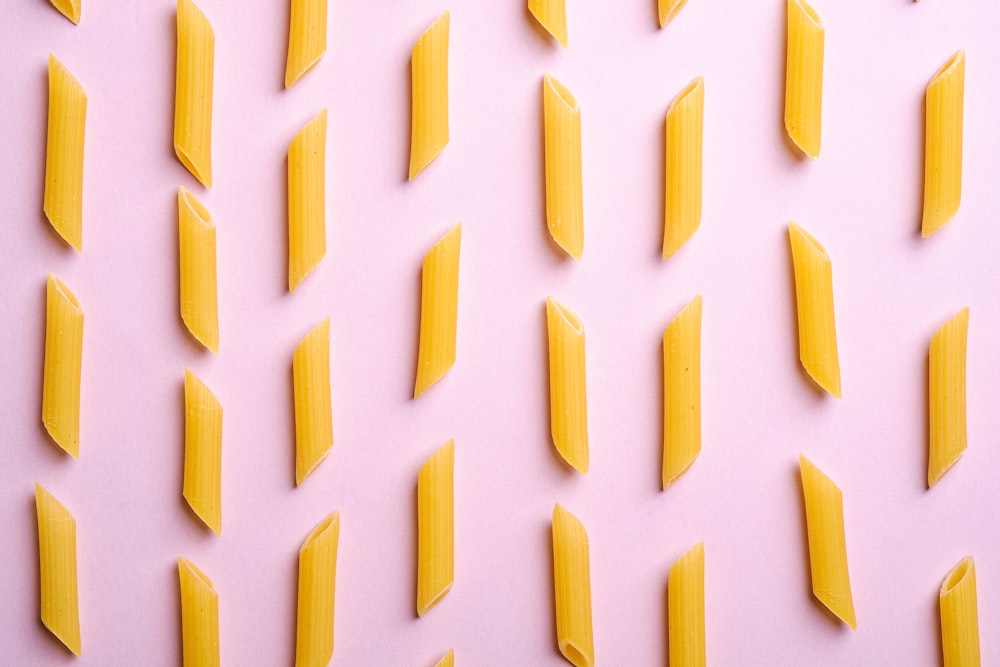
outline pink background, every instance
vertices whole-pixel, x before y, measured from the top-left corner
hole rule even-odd
[[[333,664],[430,666],[452,645],[461,665],[556,665],[549,514],[558,500],[581,518],[590,534],[596,657],[601,665],[664,665],[665,589],[669,564],[698,540],[705,541],[707,652],[712,664],[940,664],[937,590],[946,572],[967,553],[977,560],[983,664],[1000,662],[1000,534],[998,530],[1000,319],[996,282],[1000,82],[1000,8],[992,0],[815,2],[826,28],[822,155],[817,163],[798,159],[782,131],[785,1],[692,0],[665,31],[657,30],[654,0],[619,3],[567,0],[571,47],[564,52],[539,30],[520,2],[329,2],[329,49],[320,64],[290,91],[283,91],[288,3],[200,2],[216,33],[213,190],[204,191],[173,156],[174,3],[85,1],[78,28],[41,0],[0,3],[4,194],[0,202],[0,375],[4,462],[0,472],[0,664],[66,664],[74,661],[38,622],[37,545],[32,484],[42,482],[77,519],[83,656],[79,665],[177,664],[180,646],[176,557],[189,557],[212,578],[220,595],[221,658],[225,664],[287,664],[293,660],[297,550],[310,528],[334,508],[342,512]],[[49,50],[64,62],[88,92],[82,256],[58,240],[41,214]],[[690,471],[661,493],[661,329],[697,293],[703,294],[703,451]],[[574,92],[582,108],[586,249],[580,264],[561,256],[544,229],[540,78],[550,71]],[[924,86],[958,47],[967,50],[963,202],[956,218],[929,241],[920,238]],[[40,422],[45,276],[51,270],[74,290],[86,311],[79,462],[53,447]],[[794,218],[823,243],[832,257],[844,396],[839,402],[817,392],[799,369],[787,225]],[[584,479],[561,464],[549,441],[544,298],[551,293],[581,315],[587,332],[591,473]],[[671,261],[661,260],[663,115],[671,98],[696,74],[705,76],[704,213],[701,229]],[[926,491],[926,349],[935,327],[969,304],[969,451],[933,492]],[[324,106],[329,107],[326,259],[292,297],[286,292],[285,151],[293,133]],[[829,618],[811,597],[797,456],[802,450],[843,488],[850,573],[860,629],[855,633]],[[425,618],[415,619],[415,481],[419,464],[450,436],[456,439],[456,576],[453,590]],[[458,219],[463,222],[457,363],[438,385],[413,402],[421,257]],[[176,192],[182,183],[202,199],[217,221],[221,349],[215,357],[195,345],[178,318]],[[406,183],[409,142],[409,51],[418,34],[448,7],[451,21],[451,143],[415,182]],[[224,404],[223,538],[211,535],[181,501],[183,368],[191,367]],[[324,316],[330,316],[335,444],[330,456],[300,488],[294,488],[291,356],[295,343]]]

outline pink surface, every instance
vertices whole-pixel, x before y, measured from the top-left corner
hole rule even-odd
[[[283,91],[288,12],[286,1],[248,4],[201,0],[217,38],[213,190],[202,190],[173,156],[174,3],[84,1],[81,26],[74,27],[42,0],[0,3],[4,191],[0,229],[0,375],[4,462],[0,470],[0,663],[67,664],[74,661],[38,622],[37,546],[32,485],[39,480],[77,519],[83,656],[78,665],[177,664],[180,646],[176,557],[187,556],[212,578],[220,594],[221,658],[226,665],[289,664],[294,658],[296,552],[310,528],[334,508],[342,513],[333,664],[430,666],[452,645],[460,665],[563,665],[555,645],[549,514],[558,500],[582,519],[590,534],[596,656],[600,665],[664,665],[665,589],[669,565],[699,539],[705,541],[707,653],[719,665],[940,664],[937,589],[946,572],[967,553],[977,560],[983,664],[1000,662],[1000,533],[998,529],[1000,322],[996,282],[1000,85],[1000,8],[990,0],[854,3],[816,2],[827,31],[822,150],[818,163],[797,159],[782,125],[785,3],[692,0],[664,32],[656,29],[655,2],[603,3],[568,0],[570,49],[546,40],[520,2],[330,2],[328,53],[292,91]],[[89,95],[84,186],[84,253],[78,256],[57,239],[41,214],[48,51],[72,70]],[[696,293],[703,294],[703,452],[679,483],[661,493],[661,333],[669,319]],[[963,202],[956,219],[928,241],[919,238],[924,86],[958,47],[967,52]],[[564,258],[548,238],[543,219],[541,77],[551,71],[573,91],[582,107],[586,248],[580,264]],[[86,312],[80,459],[72,462],[51,444],[40,422],[45,276],[51,270],[74,290]],[[824,243],[832,258],[844,398],[836,401],[815,391],[798,366],[787,221],[794,218]],[[585,479],[562,466],[549,441],[544,299],[551,293],[582,315],[587,333],[591,471]],[[671,98],[696,74],[705,76],[704,213],[701,229],[671,261],[661,260],[663,115]],[[926,491],[926,350],[934,328],[969,304],[969,452],[932,492]],[[328,105],[328,256],[292,297],[286,292],[285,151],[294,133]],[[801,450],[843,488],[848,554],[859,628],[856,634],[830,619],[811,598],[797,455]],[[415,619],[415,482],[419,464],[450,436],[456,440],[456,580],[450,594],[424,618]],[[413,402],[421,256],[458,219],[463,223],[457,362],[449,375]],[[196,346],[177,315],[176,191],[183,183],[200,197],[217,220],[221,348],[215,357]],[[447,7],[451,10],[451,145],[415,182],[407,183],[410,48],[417,36]],[[304,486],[294,489],[291,354],[298,339],[325,315],[331,318],[335,448]],[[223,537],[215,538],[181,501],[183,368],[197,372],[224,404]]]

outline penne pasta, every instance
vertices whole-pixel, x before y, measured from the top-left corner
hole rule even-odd
[[[558,503],[554,506],[552,519],[553,556],[557,643],[563,656],[576,667],[594,667],[594,647],[591,608],[591,596],[588,536],[582,522]]]
[[[454,649],[450,649],[435,665],[435,667],[454,667],[455,662],[454,657]]]
[[[568,465],[585,475],[589,469],[589,452],[587,418],[585,348],[583,321],[563,304],[550,296],[546,302],[549,360],[550,410],[552,440],[557,450]]]
[[[454,577],[454,440],[449,440],[423,463],[418,473],[417,488],[418,545],[417,554],[417,616],[422,616],[443,599],[452,588]]]
[[[187,559],[178,557],[178,566],[180,587],[182,648],[183,667],[217,667],[220,663],[218,618],[218,595],[211,581],[203,572]]]
[[[216,227],[209,212],[199,200],[181,185],[178,192],[179,260],[179,275],[180,315],[188,330],[197,341],[214,353],[218,352],[219,340],[216,250]]]
[[[824,47],[824,29],[816,11],[803,0],[787,0],[787,43],[784,122],[789,137],[800,150],[814,160],[820,155],[821,136],[822,87]]]
[[[660,28],[664,28],[684,6],[688,0],[657,0],[659,24]]]
[[[223,410],[213,393],[189,370],[185,370],[184,386],[185,400],[185,438],[183,496],[196,515],[217,535],[221,535],[221,455]]]
[[[198,181],[208,188],[212,185],[211,145],[214,63],[214,32],[202,11],[190,0],[177,0],[177,45],[174,135],[174,146],[178,159]]]
[[[458,280],[461,238],[461,222],[453,227],[428,251],[423,260],[421,278],[421,307],[417,367],[414,389],[414,398],[418,397],[431,386],[441,379],[454,364],[456,351]]]
[[[76,524],[74,518],[59,501],[40,485],[35,483],[35,498],[38,526],[40,598],[40,614],[43,625],[72,652],[78,657],[81,653],[81,639],[79,619],[76,547]]]
[[[668,628],[669,662],[670,667],[704,667],[706,663],[705,634],[704,567],[704,550],[703,543],[699,542],[671,566],[668,577]]]
[[[666,489],[695,461],[701,449],[701,407],[700,352],[702,297],[698,295],[669,323],[663,334],[664,384],[664,431],[662,474],[662,488]]]
[[[449,141],[448,80],[448,56],[450,21],[450,11],[445,11],[418,39],[411,52],[412,97],[411,118],[411,144],[409,170],[409,180],[413,180],[424,168],[440,154]]]
[[[325,667],[332,657],[334,645],[335,580],[340,527],[339,512],[334,511],[319,523],[308,536],[300,549],[299,559],[296,644],[296,667]]]
[[[966,396],[966,365],[969,310],[966,306],[934,333],[929,347],[929,423],[928,488],[932,488],[960,459],[967,447]]]
[[[541,26],[564,48],[568,48],[568,39],[565,4],[565,0],[528,0],[528,10]]]
[[[46,329],[43,370],[42,421],[47,431],[55,443],[74,458],[78,458],[79,448],[80,396],[84,315],[78,300],[65,284],[50,273],[47,279]]]
[[[925,156],[922,236],[927,237],[933,234],[953,217],[959,208],[961,196],[965,59],[964,50],[959,50],[934,75],[926,88],[925,103]]]
[[[287,157],[288,165],[288,277],[289,291],[294,292],[303,279],[318,265],[326,254],[325,182],[325,163],[327,120],[327,110],[323,109],[296,134],[289,146]]]
[[[841,381],[835,324],[832,279],[832,265],[829,257],[821,244],[796,223],[789,222],[789,234],[794,272],[799,340],[799,356],[802,366],[818,386],[836,398],[841,398]]]
[[[701,77],[697,77],[685,87],[671,103],[665,116],[665,192],[664,237],[662,253],[665,259],[674,254],[699,228],[702,210],[702,144],[704,85]]]
[[[296,442],[296,485],[300,485],[328,455],[333,443],[331,404],[329,351],[330,321],[326,318],[312,329],[296,346],[293,356],[293,384]]]
[[[576,260],[581,259],[584,244],[582,184],[582,158],[580,109],[575,97],[564,85],[547,73],[543,79],[543,106],[546,216],[548,229],[554,241],[566,252]]]
[[[940,588],[939,596],[943,657],[943,667],[979,667],[981,663],[979,640],[977,597],[975,567],[972,557],[965,557],[947,574]]]
[[[843,512],[842,493],[835,483],[800,453],[799,459],[805,506],[813,595],[838,618],[856,631],[857,625],[848,572]]]
[[[86,121],[87,98],[83,88],[63,64],[50,53],[48,61],[48,109],[43,210],[53,229],[71,246],[78,252],[82,252],[82,203],[85,129]]]
[[[290,5],[289,37],[285,76],[285,88],[288,89],[318,63],[325,53],[327,33],[327,0],[291,0]]]
[[[79,24],[80,20],[81,6],[81,0],[50,0],[51,5],[58,10],[65,17],[75,24]]]

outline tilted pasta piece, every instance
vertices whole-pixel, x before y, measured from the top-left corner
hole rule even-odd
[[[82,252],[82,207],[84,150],[87,98],[83,88],[63,64],[50,54],[48,60],[48,112],[43,210],[54,230],[71,246],[78,252]]]
[[[582,168],[581,127],[580,108],[574,96],[564,85],[547,73],[543,79],[543,108],[546,211],[547,226],[551,236],[560,247],[576,260],[581,259],[584,245]]]
[[[417,490],[418,543],[416,615],[422,616],[439,602],[451,589],[454,577],[454,440],[449,440],[423,463],[418,473]]]
[[[545,30],[564,48],[568,48],[568,37],[565,4],[565,0],[528,0],[528,10]]]
[[[35,483],[35,498],[38,526],[40,597],[40,609],[41,621],[49,631],[77,656],[81,655],[81,641],[79,620],[76,545],[76,524],[74,518],[59,501],[40,485]]]
[[[448,92],[448,58],[450,19],[450,11],[445,11],[418,39],[411,52],[412,99],[411,116],[411,144],[409,168],[409,180],[413,180],[424,168],[440,154],[449,141]]]
[[[74,458],[79,458],[80,395],[84,315],[78,300],[65,284],[50,273],[47,279],[46,327],[43,371],[42,422],[55,443]]]
[[[657,0],[659,22],[660,28],[664,28],[685,5],[688,0]]]
[[[582,320],[563,304],[552,297],[548,297],[546,303],[548,341],[551,433],[554,445],[562,458],[572,467],[585,475],[589,469],[589,454],[586,389],[585,338]]]
[[[293,384],[296,442],[296,485],[300,485],[328,455],[333,443],[331,404],[329,348],[330,344],[330,320],[326,318],[312,329],[296,346],[293,356]]]
[[[185,370],[184,386],[185,400],[185,439],[183,496],[196,515],[217,535],[221,535],[221,455],[223,410],[214,394],[189,370]]]
[[[184,558],[178,558],[178,567],[180,586],[182,646],[183,667],[217,667],[220,663],[218,619],[218,595],[210,579],[190,561]]]
[[[454,649],[450,649],[435,665],[435,667],[454,667],[455,662],[454,657]]]
[[[933,487],[960,459],[967,447],[966,394],[966,367],[969,308],[965,307],[934,333],[929,347],[929,425],[928,488]]]
[[[291,0],[290,7],[289,37],[285,77],[285,88],[288,89],[318,63],[326,51],[327,27],[327,0]]]
[[[325,667],[332,657],[334,646],[334,625],[335,581],[340,525],[339,512],[334,511],[319,523],[308,536],[300,549],[299,559],[296,644],[296,667]]]
[[[320,263],[326,252],[325,177],[325,162],[327,123],[327,111],[325,108],[296,134],[289,146],[287,157],[288,165],[288,277],[289,291],[293,292],[305,277]]]
[[[934,75],[926,88],[925,101],[925,156],[922,237],[930,236],[951,219],[959,208],[961,196],[965,62],[964,50],[959,50]]]
[[[179,275],[180,315],[187,328],[196,340],[214,353],[218,353],[219,339],[216,246],[216,227],[209,212],[199,200],[181,185],[178,192],[179,262]]]
[[[788,135],[798,148],[812,159],[817,159],[820,153],[821,137],[822,87],[824,46],[824,29],[816,11],[803,0],[787,0],[787,45],[784,122]]]
[[[668,577],[668,629],[669,661],[670,667],[702,667],[706,666],[704,583],[704,550],[703,543],[699,542],[671,566]]]
[[[975,565],[972,557],[965,557],[947,574],[940,588],[939,596],[943,657],[943,667],[979,667],[981,663],[979,639],[979,632]]]
[[[800,361],[808,374],[820,387],[836,398],[841,398],[841,382],[834,313],[831,260],[821,244],[796,223],[789,222],[789,233],[793,263],[796,295]]]
[[[843,514],[842,493],[835,483],[800,453],[799,460],[805,505],[812,586],[814,596],[838,618],[853,629],[857,628],[855,613],[849,578]]]
[[[589,548],[588,536],[581,521],[558,503],[554,506],[552,519],[553,556],[557,643],[563,656],[576,667],[594,667],[594,648],[592,623]]]
[[[701,399],[700,364],[702,297],[698,294],[668,325],[663,333],[664,383],[664,430],[662,476],[662,488],[666,489],[695,461],[701,449]]]
[[[702,150],[704,87],[702,77],[697,77],[686,86],[671,103],[665,116],[665,191],[664,238],[662,252],[665,259],[675,253],[694,233],[699,227],[702,211]]]
[[[461,237],[461,222],[452,227],[428,252],[423,259],[421,278],[421,309],[417,366],[413,398],[417,397],[444,376],[454,363],[456,352],[458,284]]]
[[[194,177],[209,189],[212,183],[211,146],[214,64],[214,33],[205,15],[191,0],[177,0],[177,44],[174,134],[174,147],[178,158]]]
[[[78,25],[80,21],[81,5],[81,0],[50,0],[51,5],[73,23]]]

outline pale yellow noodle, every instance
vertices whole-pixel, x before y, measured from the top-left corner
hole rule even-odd
[[[423,463],[418,473],[417,490],[418,543],[417,576],[417,615],[422,616],[451,590],[454,579],[454,440],[449,440]]]
[[[185,442],[183,496],[196,515],[217,535],[221,535],[221,454],[223,409],[214,394],[189,370],[185,370],[184,388],[185,392]]]
[[[966,365],[969,310],[966,306],[934,333],[929,347],[929,447],[927,480],[928,488],[933,487],[960,459],[967,447],[966,393]]]
[[[659,24],[663,29],[685,5],[688,0],[657,0]]]
[[[671,103],[665,117],[665,199],[663,257],[668,258],[682,246],[698,229],[702,212],[702,150],[704,87],[702,77],[697,77],[685,87]]]
[[[79,24],[81,11],[81,0],[50,0],[50,4],[74,24]]]
[[[218,595],[210,579],[190,561],[184,558],[178,558],[178,568],[180,585],[182,648],[183,667],[218,667],[220,663],[218,611]]]
[[[334,511],[319,523],[311,532],[300,549],[299,558],[295,667],[325,667],[332,657],[334,646],[334,627],[335,581],[340,527],[339,512]]]
[[[960,49],[933,76],[926,89],[924,196],[923,202],[922,235],[927,238],[950,220],[958,210],[961,197],[964,99],[965,53]]]
[[[563,84],[547,73],[543,79],[543,106],[546,216],[548,229],[555,242],[573,258],[579,260],[582,256],[584,245],[582,174],[581,123],[580,109],[574,96]]]
[[[194,177],[206,187],[210,188],[212,183],[211,146],[214,64],[214,33],[203,12],[190,0],[177,0],[177,36],[174,147],[178,158]]]
[[[322,58],[326,50],[327,28],[327,0],[291,0],[290,7],[289,36],[285,77],[285,89],[290,88]]]
[[[455,662],[454,655],[454,649],[450,649],[435,665],[435,667],[454,667]]]
[[[189,331],[199,342],[214,353],[218,353],[219,341],[216,247],[216,226],[207,208],[182,185],[178,190],[179,264],[179,288],[181,317]]]
[[[79,450],[80,396],[84,315],[78,300],[65,284],[53,275],[49,273],[46,288],[46,324],[43,375],[42,406],[42,422],[55,443],[74,458],[78,458]]]
[[[414,389],[414,398],[418,397],[431,386],[443,377],[454,364],[456,352],[458,286],[461,239],[461,223],[454,225],[428,252],[423,259],[421,278],[421,309],[417,366]]]
[[[542,27],[564,48],[568,48],[568,37],[565,4],[565,0],[528,0],[528,9]]]
[[[824,42],[824,29],[816,11],[803,0],[787,0],[787,44],[784,121],[788,135],[798,148],[812,159],[817,159],[820,155]]]
[[[59,501],[40,485],[35,483],[35,497],[38,527],[40,598],[40,609],[41,621],[49,631],[77,656],[81,655],[81,639],[79,618],[76,543],[76,523],[73,517]]]
[[[78,252],[82,252],[82,210],[84,147],[87,103],[87,97],[82,87],[69,71],[50,53],[48,61],[48,114],[43,202],[43,211],[55,231]]]
[[[705,633],[704,568],[704,550],[703,543],[699,542],[671,566],[668,577],[668,627],[669,661],[670,667],[706,667]]]
[[[288,283],[290,292],[294,292],[303,279],[320,263],[326,252],[325,181],[325,162],[327,123],[327,110],[323,109],[296,134],[288,148]]]
[[[580,520],[557,503],[553,508],[552,525],[556,626],[557,642],[562,655],[576,667],[594,667],[594,647],[591,604],[591,592],[588,536]]]
[[[979,667],[981,663],[975,566],[972,557],[965,557],[947,574],[940,588],[939,597],[943,656],[943,667]]]
[[[701,396],[700,349],[702,305],[702,297],[698,294],[668,325],[663,333],[664,385],[664,429],[662,475],[662,488],[666,489],[695,461],[701,449]]]
[[[427,165],[439,155],[449,141],[448,59],[450,21],[450,11],[445,11],[418,39],[411,52],[412,97],[411,118],[411,143],[409,169],[409,179],[413,180]]]
[[[326,318],[312,329],[296,346],[293,356],[293,384],[296,442],[296,485],[300,485],[328,455],[333,443],[330,378],[330,320]]]
[[[587,474],[589,467],[589,449],[587,419],[585,338],[582,320],[563,304],[552,297],[548,297],[546,303],[548,339],[551,435],[555,446],[560,455],[569,465],[583,474]]]

